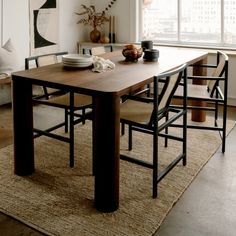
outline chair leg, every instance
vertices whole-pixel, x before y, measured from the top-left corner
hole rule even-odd
[[[125,124],[123,122],[121,125],[121,135],[123,136],[125,133]]]
[[[64,116],[65,124],[65,133],[68,133],[68,116],[69,114],[68,109],[65,109],[65,118]]]
[[[69,124],[70,128],[70,141],[69,146],[70,146],[69,148],[70,152],[69,157],[70,155],[70,167],[74,167],[74,93],[70,92],[70,126]]]
[[[149,83],[147,86],[148,91],[147,92],[147,97],[150,97],[151,93],[150,88],[151,90],[151,87]]]
[[[165,137],[165,142],[164,146],[167,147],[168,145],[168,139],[169,138]],[[168,121],[169,117],[169,113],[167,113],[166,116],[165,120]],[[166,127],[165,130],[165,134],[168,134],[168,127]]]
[[[187,162],[187,111],[183,116],[183,148],[182,146],[183,152],[183,166],[186,166]]]
[[[85,122],[85,109],[86,108],[82,109],[82,123],[84,126]]]
[[[128,150],[131,151],[132,149],[132,125],[128,125],[128,140],[129,138],[128,143]]]
[[[154,129],[153,140],[153,195],[152,193],[153,197],[153,198],[157,198],[158,192],[158,133],[157,128],[155,131]]]
[[[215,105],[215,126],[217,126],[218,112],[218,102],[216,102]]]
[[[227,104],[224,104],[223,117],[223,124],[222,139],[222,153],[226,152],[225,151],[226,141],[226,127],[227,111]]]

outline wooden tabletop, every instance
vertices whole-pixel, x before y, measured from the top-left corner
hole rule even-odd
[[[101,92],[114,93],[121,95],[134,90],[151,81],[152,77],[160,73],[174,68],[175,67],[184,63],[192,64],[206,57],[208,53],[202,50],[183,49],[179,48],[169,48],[161,47],[157,49],[160,51],[158,62],[146,62],[141,58],[136,62],[126,62],[120,50],[108,53],[102,55],[103,58],[109,59],[117,65],[114,70],[98,73],[92,72],[91,68],[87,69],[67,69],[60,63],[20,72],[13,73],[13,76],[18,76],[30,79],[33,84],[43,84],[47,86],[52,86],[67,88],[72,88],[76,91],[93,95]]]

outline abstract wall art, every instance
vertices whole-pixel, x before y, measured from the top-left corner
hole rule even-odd
[[[59,39],[59,24],[58,26],[59,17],[58,0],[29,0],[30,20],[30,51],[31,55],[36,55],[54,52],[58,50],[59,47],[58,43]]]

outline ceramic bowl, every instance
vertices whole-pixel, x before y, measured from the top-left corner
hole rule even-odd
[[[159,57],[159,51],[156,49],[146,49],[144,53],[144,55],[143,59],[146,61],[157,61]]]
[[[138,60],[143,54],[143,50],[142,48],[138,48],[134,45],[127,45],[123,48],[122,52],[123,56],[124,56],[126,61],[130,61],[134,62],[138,61]]]

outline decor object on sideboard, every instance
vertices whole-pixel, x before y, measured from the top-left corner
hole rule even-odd
[[[82,12],[75,14],[82,16],[82,15],[86,15],[85,18],[80,19],[77,23],[79,24],[83,23],[85,25],[90,25],[93,29],[90,33],[90,38],[92,42],[96,43],[100,40],[101,34],[99,30],[97,28],[102,26],[104,23],[109,21],[109,18],[106,16],[104,11],[102,12],[96,12],[95,6],[93,5],[92,5],[88,7],[83,4],[81,5],[82,11]]]
[[[101,41],[103,43],[108,43],[108,40],[106,35],[104,34],[102,35],[98,28],[105,24],[107,22],[109,22],[109,30],[110,28],[111,21],[110,18],[112,18],[106,15],[106,14],[112,6],[116,1],[117,0],[112,0],[104,10],[100,12],[96,12],[96,10],[94,5],[87,6],[83,4],[81,4],[82,12],[76,13],[78,16],[87,15],[83,18],[81,19],[76,23],[80,24],[89,25],[94,29],[90,32],[90,38],[92,42],[96,43]]]
[[[130,45],[125,45],[122,51],[123,56],[127,59],[124,60],[128,61],[137,62],[139,57],[141,57],[143,53],[143,49],[142,48],[138,48],[134,45],[132,44],[128,44]]]

